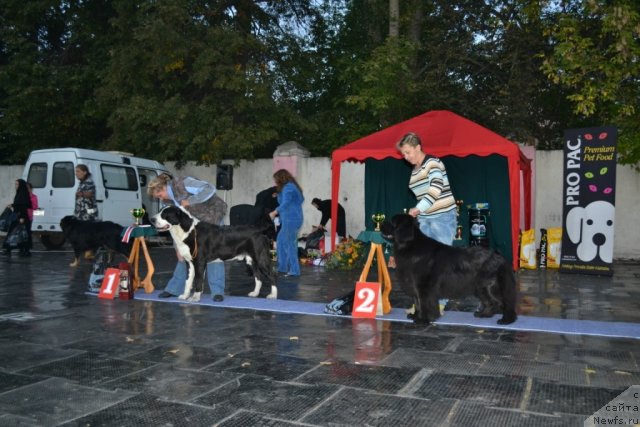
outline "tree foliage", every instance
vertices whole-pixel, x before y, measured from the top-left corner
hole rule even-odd
[[[281,14],[308,13],[304,2],[276,2],[271,8],[268,2],[238,1],[221,2],[178,0],[134,3],[129,0],[118,1],[117,18],[112,21],[118,38],[111,51],[111,59],[103,77],[104,85],[99,92],[100,98],[111,108],[107,123],[114,132],[108,143],[112,148],[125,149],[166,160],[175,160],[180,163],[189,160],[205,163],[216,162],[224,158],[251,159],[256,151],[279,142],[290,125],[299,121],[290,107],[274,93],[275,70],[278,66],[277,31]],[[266,8],[259,8],[257,3],[264,3]]]
[[[611,124],[620,128],[620,149],[629,163],[640,158],[638,71],[639,5],[632,0],[400,0],[187,0],[0,0],[0,154],[5,163],[21,163],[33,148],[73,146],[121,150],[160,160],[209,162],[269,157],[279,144],[297,139],[316,156],[328,156],[334,149],[370,133],[430,110],[448,109],[476,121],[513,140],[543,148],[558,148],[565,128]]]
[[[113,13],[108,0],[65,1],[37,0],[26,2],[18,0],[0,0],[0,102],[0,155],[5,163],[23,162],[32,149],[65,146],[99,147],[108,134],[101,106],[96,103],[93,94],[99,83],[98,72],[106,63],[105,49],[108,44],[103,37],[109,30],[108,21]]]
[[[546,56],[543,68],[547,76],[553,83],[566,88],[570,93],[567,97],[576,115],[592,119],[598,123],[615,124],[619,129],[619,150],[628,164],[640,161],[640,123],[639,119],[640,81],[640,3],[633,0],[590,0],[582,2],[567,2],[563,11],[558,14],[556,21],[547,31],[553,43],[553,50]]]

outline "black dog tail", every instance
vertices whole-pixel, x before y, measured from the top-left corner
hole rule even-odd
[[[515,322],[517,319],[516,309],[517,299],[517,286],[514,272],[511,266],[508,262],[504,262],[499,273],[499,287],[502,295],[503,307],[503,317],[498,320],[498,324],[509,324]]]

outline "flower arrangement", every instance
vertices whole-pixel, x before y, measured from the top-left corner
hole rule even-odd
[[[364,264],[366,254],[365,253],[366,248],[363,242],[352,238],[348,238],[336,246],[335,250],[327,255],[325,265],[327,269],[348,270],[360,267]]]

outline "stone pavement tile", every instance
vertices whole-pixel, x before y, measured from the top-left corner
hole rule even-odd
[[[455,401],[443,399],[437,400],[430,400],[411,398],[405,398],[387,394],[383,394],[357,389],[345,388],[300,420],[304,423],[325,426],[337,425],[346,426],[439,426],[446,425],[445,422]],[[471,423],[467,425],[475,425]]]
[[[338,386],[323,384],[304,384],[275,381],[269,378],[255,375],[245,375],[235,380],[230,381],[213,391],[199,397],[194,402],[200,405],[217,407],[221,405],[239,410],[243,409],[268,415],[285,420],[298,420],[311,410],[316,407],[338,391]]]
[[[88,338],[66,344],[60,347],[67,350],[74,350],[78,352],[88,352],[105,355],[116,358],[124,358],[157,347],[157,342],[141,334],[97,334]]]
[[[539,351],[540,345],[532,343],[493,342],[474,340],[466,340],[455,348],[455,353],[476,354],[480,354],[490,356],[498,356],[528,360],[535,360]]]
[[[500,330],[381,321],[355,321],[348,317],[306,316],[144,301],[107,301],[85,295],[91,264],[69,269],[70,251],[35,251],[31,259],[0,260],[0,398],[25,400],[8,413],[0,408],[0,425],[203,425],[252,426],[411,425],[582,426],[586,412],[612,393],[640,383],[638,340]],[[520,312],[535,316],[640,322],[636,296],[640,293],[640,264],[616,266],[613,279],[560,274],[556,271],[520,271]],[[352,289],[360,272],[338,272],[303,265],[301,278],[279,282],[286,299],[326,303]],[[152,247],[157,288],[167,281],[176,262],[173,248]],[[254,287],[242,263],[227,263],[228,295],[243,295]],[[89,395],[91,403],[60,414],[68,404],[55,399],[74,398],[68,387]],[[395,309],[408,305],[408,299],[396,285],[391,297]],[[30,400],[47,402],[40,412],[30,410]],[[463,300],[451,305],[465,311],[475,303]]]
[[[505,357],[496,357],[492,356],[487,359],[478,370],[476,374],[489,375],[511,375],[531,377],[558,383],[576,385],[589,385],[589,373],[585,364],[560,363],[551,363],[526,360],[516,360]]]
[[[525,393],[527,381],[526,377],[512,376],[491,376],[433,373],[424,379],[412,394],[417,397],[428,399],[449,398],[477,402],[489,406],[519,409]]]
[[[106,357],[106,356],[93,353],[85,353],[78,355],[69,357],[56,361],[47,363],[17,372],[24,375],[38,375],[65,378],[69,380],[76,381],[80,384],[87,385],[94,385],[139,371],[154,364],[146,361],[131,361]]]
[[[388,357],[381,362],[384,366],[400,367],[426,368],[441,372],[453,374],[465,374],[472,375],[476,373],[487,358],[487,356],[476,354],[458,354],[443,352],[429,352],[403,348],[398,348]]]
[[[631,386],[640,384],[640,372],[620,369],[611,370],[607,369],[588,368],[589,380],[589,385],[596,387],[600,387],[618,389],[626,389]]]
[[[134,361],[145,361],[169,364],[177,368],[192,369],[197,370],[215,363],[228,357],[228,353],[222,350],[218,350],[210,348],[179,343],[167,343],[136,354],[131,355],[126,359]]]
[[[98,320],[94,317],[86,322],[84,316],[78,316],[72,319],[68,314],[64,316],[37,318],[33,321],[28,323],[29,329],[20,335],[20,339],[30,343],[45,345],[49,346],[53,345],[58,346],[85,339],[99,334],[102,328]]]
[[[526,409],[533,412],[554,414],[557,413],[582,415],[586,418],[594,413],[614,398],[624,391],[624,389],[609,389],[596,387],[574,386],[554,383],[533,379],[528,401],[526,405]]]
[[[133,396],[131,392],[101,390],[77,384],[76,382],[58,378],[51,378],[46,380],[19,388],[12,391],[0,394],[0,413],[11,415],[15,420],[22,419],[34,425],[56,425],[102,409]]]
[[[541,346],[538,353],[538,360],[553,362],[566,362],[586,364],[589,368],[615,370],[639,370],[636,358],[629,350],[615,349],[599,346],[593,348],[549,346]],[[640,343],[635,344],[640,346]]]
[[[237,427],[242,426],[251,427],[255,426],[266,427],[288,427],[301,426],[301,423],[287,421],[263,414],[244,410],[240,410],[220,423],[216,427]]]
[[[576,415],[560,414],[544,414],[486,406],[475,403],[457,401],[457,404],[452,411],[453,415],[449,418],[447,426],[454,427],[485,426],[516,427],[583,427],[584,423],[585,417]]]
[[[29,376],[18,374],[8,373],[0,371],[0,393],[12,390],[31,384],[42,381],[47,378],[43,376]]]
[[[317,365],[317,362],[308,360],[301,358],[275,353],[269,353],[257,350],[252,350],[229,355],[204,369],[209,372],[221,372],[226,371],[247,374],[253,374],[267,376],[279,381],[287,381],[297,377]]]
[[[346,362],[341,362],[337,361],[320,365],[295,379],[298,382],[314,384],[322,382],[372,390],[381,393],[387,393],[391,394],[396,393],[412,380],[412,378],[421,370],[418,368],[403,368],[380,366],[369,366]]]
[[[161,364],[100,384],[100,388],[117,390],[122,389],[157,396],[166,400],[188,402],[217,388],[228,382],[239,378],[241,374],[231,373],[214,373],[178,368],[170,365]]]
[[[10,372],[13,372],[65,358],[83,353],[81,350],[56,348],[49,345],[34,344],[23,342],[18,342],[13,344],[0,346],[0,369]]]
[[[232,408],[220,405],[213,408],[162,400],[154,395],[140,394],[104,409],[90,413],[84,416],[60,425],[67,427],[75,426],[79,427],[96,426],[172,426],[209,427],[226,418],[234,412]]]

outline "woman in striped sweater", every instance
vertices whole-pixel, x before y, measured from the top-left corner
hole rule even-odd
[[[420,230],[427,236],[448,245],[452,245],[456,230],[457,223],[455,199],[452,194],[445,166],[439,158],[426,154],[422,149],[422,143],[419,137],[414,133],[408,133],[397,143],[396,147],[406,161],[413,165],[409,186],[410,190],[414,193],[418,201],[415,207],[409,209],[408,213],[418,219]]]

